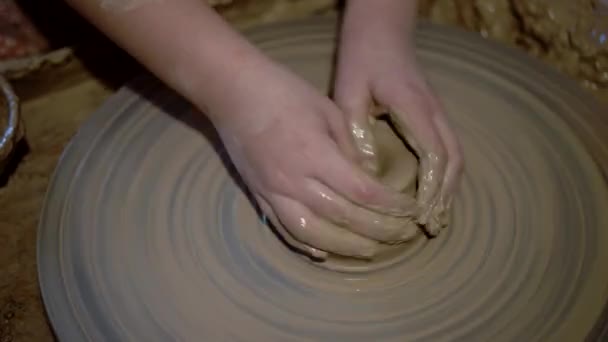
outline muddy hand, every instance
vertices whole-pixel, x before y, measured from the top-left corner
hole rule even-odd
[[[351,162],[356,152],[342,113],[331,100],[278,64],[254,72],[250,82],[244,79],[242,89],[235,89],[233,93],[209,108],[214,114],[214,122],[233,162],[266,215],[291,244],[313,256],[323,258],[330,252],[347,256],[367,258],[374,256],[379,241],[394,242],[408,239],[416,234],[415,216],[418,212],[416,201],[386,187]]]
[[[339,54],[335,90],[335,101],[347,116],[360,151],[359,158],[361,164],[370,171],[375,171],[377,152],[369,121],[370,116],[380,113],[379,108],[391,114],[392,119],[398,127],[419,158],[419,163],[417,200],[423,209],[418,222],[425,226],[429,234],[435,235],[446,223],[446,217],[453,193],[461,177],[463,162],[461,147],[447,120],[444,110],[439,100],[427,83],[417,63],[407,30],[403,29],[403,25],[390,26],[390,21],[369,22],[365,25],[355,25],[348,22],[358,16],[356,7],[346,14]],[[353,1],[353,6],[357,5],[357,1]]]

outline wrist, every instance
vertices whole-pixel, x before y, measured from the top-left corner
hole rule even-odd
[[[359,40],[372,41],[380,43],[388,42],[395,43],[393,40],[399,41],[399,44],[407,43],[411,43],[411,38],[415,29],[417,14],[417,0],[377,0],[373,1],[363,0],[347,0],[344,18],[342,25],[342,40],[346,42]]]

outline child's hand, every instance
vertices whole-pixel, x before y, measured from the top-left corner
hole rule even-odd
[[[410,43],[410,33],[403,29],[403,25],[382,24],[383,18],[372,19],[366,23],[349,23],[347,18],[342,35],[335,88],[335,97],[338,104],[350,120],[360,153],[360,161],[366,168],[374,170],[376,161],[376,148],[368,121],[369,117],[379,113],[379,109],[389,112],[420,159],[418,200],[423,210],[418,223],[425,224],[428,232],[434,235],[446,224],[445,215],[455,188],[461,177],[463,162],[461,147],[454,133],[450,127],[440,101],[429,87],[415,58],[413,43]]]

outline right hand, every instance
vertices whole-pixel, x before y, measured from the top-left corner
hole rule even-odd
[[[309,255],[321,259],[327,257],[327,252],[351,257],[370,258],[377,252],[378,241],[393,242],[408,240],[417,234],[418,228],[414,222],[419,209],[415,199],[386,187],[359,168],[353,161],[357,153],[345,117],[329,98],[319,93],[314,87],[279,65],[270,63],[241,78],[230,93],[216,99],[206,109],[212,113],[211,117],[234,164],[265,214],[289,243]]]

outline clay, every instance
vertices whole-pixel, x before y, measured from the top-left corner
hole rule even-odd
[[[355,267],[339,272],[320,267],[293,252],[265,225],[234,173],[212,126],[184,100],[151,77],[144,77],[113,95],[82,127],[65,152],[52,179],[40,221],[38,260],[42,293],[52,323],[59,340],[149,341],[190,340],[304,341],[583,341],[607,341],[608,273],[604,272],[608,258],[608,179],[608,119],[603,108],[571,81],[522,54],[463,32],[422,25],[417,37],[419,58],[463,144],[466,170],[450,216],[450,227],[431,240],[421,235],[386,263],[365,271]],[[322,90],[329,91],[337,27],[335,18],[318,19],[261,28],[247,33],[252,42]]]
[[[410,195],[415,199],[416,192],[418,163],[417,158],[407,145],[402,134],[396,127],[392,125],[389,115],[380,119],[373,119],[372,133],[377,146],[378,165],[373,174],[378,180],[396,190]],[[392,244],[385,244],[381,243],[377,255],[370,259],[352,258],[331,254],[324,260],[316,262],[316,265],[329,269],[338,271],[365,272],[382,267],[387,267],[398,261],[400,256],[404,255],[411,241],[419,237],[415,235],[412,238]],[[421,229],[417,235],[423,234]]]

